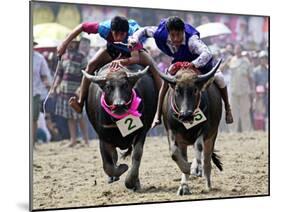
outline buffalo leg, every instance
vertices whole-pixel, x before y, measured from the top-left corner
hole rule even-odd
[[[190,190],[188,186],[188,182],[189,174],[183,173],[182,174],[180,187],[178,188],[177,195],[187,195],[191,194]],[[183,157],[186,161],[188,164],[187,153],[187,145],[179,145],[179,148],[181,153]]]
[[[195,154],[195,158],[193,160],[191,167],[191,174],[197,176],[202,176],[202,166],[201,159],[202,161],[203,144],[203,135],[201,135],[196,141],[194,145]]]
[[[143,132],[137,137],[134,143],[132,157],[132,166],[129,172],[126,177],[125,182],[125,186],[129,189],[131,189],[135,191],[140,189],[139,170],[140,165],[143,152],[143,147],[146,134],[146,132]]]
[[[203,176],[206,178],[206,188],[208,193],[211,189],[211,159],[213,151],[214,141],[213,137],[208,139],[207,138],[204,142],[204,144],[202,158]]]
[[[116,155],[114,154],[117,154],[116,151],[115,147],[109,144],[102,140],[100,140],[100,148],[103,164],[103,168],[105,172],[108,176],[116,179],[120,177],[126,170],[127,172],[128,166],[125,164],[120,164],[118,167],[116,164]]]
[[[190,174],[190,167],[187,161],[183,156],[180,149],[179,148],[176,143],[175,136],[171,130],[170,129],[167,131],[169,144],[170,154],[172,158],[176,163],[182,172],[186,174]]]
[[[112,154],[113,152],[112,157],[114,166],[115,165],[117,164],[118,159],[118,155],[116,149],[117,148],[114,148]],[[109,184],[119,180],[119,177],[115,176],[109,176],[108,178],[108,182]]]

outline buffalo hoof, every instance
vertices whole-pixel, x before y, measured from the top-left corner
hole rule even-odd
[[[119,166],[115,166],[107,165],[104,166],[104,170],[107,175],[111,177],[119,177],[125,172],[128,170],[128,166],[125,164],[120,164]]]
[[[124,164],[121,164],[117,167],[117,171],[115,175],[117,177],[121,176],[122,174],[128,170],[128,165]]]
[[[212,188],[206,188],[202,190],[201,193],[206,194],[210,193],[212,190]]]
[[[112,177],[108,177],[108,184],[110,184],[114,182],[119,180],[119,177],[114,177],[116,176]]]
[[[140,182],[139,179],[135,180],[131,181],[133,180],[130,181],[126,179],[125,182],[125,184],[126,188],[131,190],[135,192],[140,190],[141,188]]]
[[[189,189],[187,185],[181,185],[178,190],[177,193],[177,195],[181,196],[184,195],[188,195],[192,194]]]

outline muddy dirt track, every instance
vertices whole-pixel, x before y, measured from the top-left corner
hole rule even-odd
[[[40,145],[34,153],[33,178],[33,208],[36,209],[69,207],[109,205],[149,202],[154,202],[198,199],[255,195],[264,195],[268,194],[268,134],[261,132],[252,132],[254,133],[234,134],[219,134],[215,148],[220,156],[223,163],[224,170],[221,173],[213,164],[212,175],[212,182],[213,190],[208,193],[204,192],[205,184],[205,179],[193,176],[190,177],[189,184],[192,194],[185,196],[177,196],[176,193],[180,183],[181,173],[169,154],[167,141],[167,137],[153,137],[147,138],[144,148],[144,152],[140,169],[140,178],[142,189],[138,192],[133,192],[125,188],[124,182],[126,173],[121,176],[120,180],[112,184],[107,184],[107,178],[103,171],[97,140],[92,141],[90,147],[86,147],[80,144],[73,148],[68,147],[68,141]],[[193,147],[188,148],[189,161],[193,160]],[[132,162],[129,158],[125,160],[128,165]]]

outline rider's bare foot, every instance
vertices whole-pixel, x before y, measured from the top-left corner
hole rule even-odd
[[[233,118],[232,113],[230,108],[226,110],[225,117],[226,123],[229,124],[233,123]]]
[[[83,106],[82,104],[78,102],[77,97],[72,97],[68,100],[70,101],[68,102],[71,107],[78,113],[82,113]]]
[[[151,128],[157,127],[156,126],[161,124],[161,119],[159,118],[154,118],[153,122],[151,126]]]

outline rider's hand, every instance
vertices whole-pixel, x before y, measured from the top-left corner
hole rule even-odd
[[[186,69],[191,69],[195,70],[196,68],[194,64],[193,63],[185,62],[177,62],[173,64],[168,68],[168,73],[172,74],[170,75],[174,75],[178,72],[177,71],[183,68]]]
[[[161,124],[161,119],[155,116],[152,123],[151,128],[151,129],[156,127],[156,126]]]
[[[189,63],[189,68],[194,69],[196,69],[195,65],[193,63]]]
[[[60,44],[57,48],[57,53],[58,57],[61,57],[65,52],[67,48],[67,44],[63,42],[63,43]]]
[[[132,48],[139,42],[137,38],[130,36],[128,39],[128,47],[131,48]]]
[[[119,69],[122,64],[122,61],[124,60],[121,59],[119,60],[112,61],[110,67],[112,71],[115,71]]]

